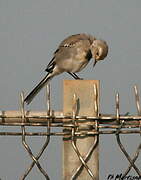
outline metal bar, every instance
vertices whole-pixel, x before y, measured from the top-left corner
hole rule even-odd
[[[95,136],[94,140],[94,144],[92,145],[90,149],[86,155],[84,159],[85,162],[87,163],[96,146],[97,146],[98,140],[98,136]],[[73,174],[71,179],[74,180],[76,179],[79,174],[83,169],[83,167],[85,166],[81,165],[75,170],[77,171]]]
[[[80,161],[85,168],[92,179],[95,180],[95,178],[92,172],[81,155],[78,149],[76,144],[76,140],[75,133],[77,129],[75,127],[76,124],[77,126],[75,117],[78,109],[77,106],[77,99],[76,94],[74,94],[73,101],[72,112],[73,116],[72,117],[74,124],[74,128],[72,128],[72,133],[71,140],[72,146],[78,157]],[[71,179],[74,180],[73,175]]]
[[[135,163],[135,162],[139,156],[139,154],[141,150],[141,144],[139,144],[138,148],[137,146],[137,151],[135,153],[133,157],[132,162]],[[123,175],[123,178],[128,174],[132,167],[132,165],[129,165],[127,169]]]
[[[75,141],[75,137],[74,132],[75,132],[73,127],[72,132],[72,144],[73,148],[75,151],[79,159],[85,168],[92,179],[95,180],[95,178],[92,172],[89,168],[85,161],[81,155],[76,145]]]
[[[37,166],[41,173],[43,174],[46,179],[47,180],[49,180],[49,178],[47,174],[41,166],[37,159],[36,158],[33,154],[29,146],[26,142],[25,135],[25,127],[23,126],[21,126],[22,132],[22,143],[25,148],[27,151],[31,158]],[[24,122],[26,118],[25,118],[24,103],[24,95],[22,91],[20,98],[21,96],[20,101],[21,99],[21,110],[23,122]],[[24,176],[20,178],[20,180],[24,180],[26,176]]]
[[[118,132],[116,135],[116,136],[118,144],[121,150],[124,154],[127,159],[130,163],[131,165],[135,170],[139,176],[141,176],[141,172],[140,171],[134,163],[132,159],[131,159],[129,155],[125,149],[122,143],[121,142],[120,137]]]
[[[23,122],[19,123],[0,123],[0,126],[23,126],[21,125],[28,126],[47,126],[47,122],[33,123],[25,122],[21,123]],[[130,121],[129,123],[124,121],[124,122],[122,127],[124,128],[141,127],[141,125],[139,121],[135,121],[137,122],[133,121],[132,122]],[[54,127],[73,127],[73,126],[72,122],[68,122],[63,124],[64,123],[52,123],[50,122],[51,125],[49,126]],[[105,123],[105,124],[100,122],[97,120],[98,121],[100,125],[99,124],[99,128],[117,128],[118,125],[115,123]],[[91,121],[92,124],[95,125],[95,121]],[[83,121],[81,125],[82,127],[83,125]],[[87,122],[89,122],[88,120]]]
[[[33,161],[24,174],[20,179],[24,180],[31,170],[36,165],[40,171],[45,177],[48,180],[50,179],[47,174],[41,166],[38,160],[41,156],[46,148],[50,140],[50,136],[66,136],[70,138],[73,147],[81,163],[77,168],[71,179],[74,180],[80,175],[81,171],[86,169],[88,173],[92,179],[96,179],[93,174],[88,165],[87,165],[91,155],[95,149],[98,143],[98,139],[99,135],[106,134],[116,134],[117,142],[122,152],[123,152],[130,164],[125,172],[122,177],[122,178],[126,176],[133,167],[139,176],[141,176],[141,172],[135,164],[135,162],[139,156],[141,148],[141,144],[140,143],[132,159],[129,155],[123,145],[120,138],[120,134],[141,134],[141,109],[139,99],[139,93],[137,87],[138,86],[134,86],[136,105],[138,115],[120,115],[119,106],[119,93],[116,94],[116,115],[108,114],[99,114],[98,97],[98,92],[97,87],[94,83],[93,87],[94,101],[93,107],[95,113],[90,116],[90,114],[80,113],[79,112],[80,109],[77,106],[77,98],[74,94],[74,102],[73,107],[71,113],[66,113],[54,111],[51,111],[50,104],[50,91],[49,86],[47,86],[46,103],[47,107],[47,111],[40,112],[30,111],[25,111],[24,106],[24,93],[21,93],[21,111],[0,111],[0,126],[21,126],[22,132],[0,132],[0,135],[5,136],[22,136],[22,141],[23,145],[29,154]],[[26,136],[46,136],[46,140],[41,149],[39,153],[35,157],[26,141]],[[87,136],[94,138],[94,142],[86,154],[80,153],[78,145],[75,140],[80,137],[85,137]],[[27,126],[46,126],[47,128],[46,132],[26,132],[25,127]],[[67,129],[69,131],[63,132],[51,132],[51,127],[62,127]],[[82,129],[87,126],[88,129],[86,130]],[[132,128],[140,128],[137,130]]]
[[[117,93],[116,96],[116,118],[117,124],[120,124],[120,117],[119,112],[120,114],[119,109],[119,93]]]
[[[136,85],[135,84],[134,89],[135,97],[137,110],[138,114],[139,117],[141,114],[140,100],[138,89]],[[140,126],[140,131],[141,129],[141,120],[139,120]],[[140,135],[141,135],[141,134],[140,133]]]
[[[48,118],[47,131],[48,135],[46,137],[45,143],[43,145],[41,149],[37,155],[36,158],[38,161],[39,159],[40,158],[47,147],[49,143],[50,139],[50,121]],[[46,87],[46,97],[47,111],[47,115],[50,115],[51,110],[50,103],[50,86],[49,83]],[[35,161],[33,161],[29,167],[28,167],[23,176],[22,179],[25,179],[34,166],[35,165]]]
[[[135,85],[134,87],[135,99],[137,111],[139,116],[141,115],[140,100],[139,102],[140,97],[139,99],[139,94],[137,86]],[[135,163],[135,162],[139,156],[141,149],[141,144],[140,142],[139,146],[138,146],[136,151],[133,157],[132,162]],[[128,174],[132,167],[132,165],[130,164],[127,169],[123,175],[124,178],[127,174]],[[140,129],[141,131],[141,126]]]
[[[50,116],[47,116],[45,111],[25,111],[25,115],[26,115],[27,122],[34,123],[45,122],[43,123],[47,122],[47,119],[51,119],[52,121],[52,123],[62,123],[63,121],[63,119],[72,119],[72,116],[70,115],[64,115],[63,112],[53,111]],[[22,122],[22,118],[21,113],[20,111],[0,111],[0,123],[20,123]],[[99,123],[104,123],[111,124],[111,121],[116,121],[117,117],[115,115],[109,114],[100,114],[99,117],[95,116],[91,116],[87,115],[86,116],[82,115],[78,115],[77,114],[76,119],[83,120],[97,120],[101,122]],[[135,121],[135,124],[137,120],[141,120],[141,114],[140,116],[136,115],[135,116],[131,115],[120,115],[119,119],[121,120],[128,121]]]
[[[139,94],[137,86],[135,84],[134,89],[135,97],[137,110],[138,114],[139,117],[141,114],[140,101],[139,102],[140,97],[139,99]]]
[[[71,133],[69,132],[52,132],[49,134],[46,132],[25,132],[25,136],[49,136],[47,135],[54,136],[70,136],[71,138]],[[102,131],[97,131],[99,132],[95,131],[79,132],[75,132],[75,135],[78,136],[93,136],[99,134],[99,135],[108,134],[113,134],[117,133],[117,130],[104,130]],[[141,132],[141,130],[119,130],[119,134],[140,134]],[[20,132],[0,132],[0,136],[22,136],[22,133]]]
[[[84,162],[85,162],[87,163],[90,158],[90,157],[94,150],[97,146],[98,140],[98,135],[95,135],[94,138],[94,142],[88,152],[84,158]],[[94,110],[96,114],[96,116],[99,116],[98,107],[98,94],[96,85],[94,83],[93,87],[94,101]],[[82,171],[84,166],[83,165],[82,163],[76,170],[76,171],[72,176],[72,180],[74,179],[75,180],[80,173]],[[96,126],[95,129],[98,130],[98,123],[96,119],[95,126]]]
[[[99,117],[99,113],[98,100],[98,92],[95,82],[93,86],[93,90],[94,104],[94,111],[96,115],[96,117]]]
[[[117,142],[122,152],[123,152],[130,164],[126,171],[125,172],[122,176],[123,179],[129,172],[132,167],[133,167],[139,176],[141,176],[141,172],[140,171],[134,163],[135,161],[138,157],[140,150],[140,144],[139,147],[138,146],[137,150],[133,159],[131,159],[129,155],[121,142],[119,132],[122,127],[122,122],[121,124],[120,125],[119,117],[119,96],[117,92],[116,99],[116,110],[117,122],[121,127],[117,128],[117,131],[116,136]],[[137,93],[137,89],[135,86],[135,96],[137,107],[138,113],[140,113],[139,98],[138,91]]]

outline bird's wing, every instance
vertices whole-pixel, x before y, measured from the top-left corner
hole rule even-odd
[[[58,62],[58,58],[60,62],[61,58],[62,60],[64,59],[68,59],[71,55],[73,50],[73,54],[74,53],[76,49],[74,48],[80,45],[81,46],[80,42],[84,41],[88,41],[86,42],[90,44],[88,45],[91,45],[94,39],[95,40],[96,38],[90,35],[84,34],[74,34],[76,35],[72,35],[68,37],[62,41],[57,49],[54,53],[54,56],[47,66],[46,71],[48,72],[52,72],[53,69],[56,63],[56,59]]]
[[[54,53],[54,61],[59,59],[59,62],[61,58],[65,59],[69,59],[69,57],[75,55],[76,52],[77,54],[77,48],[80,48],[84,50],[84,51],[87,50],[96,38],[90,35],[84,34],[75,34],[77,35],[72,35],[63,40],[60,44],[58,48]]]
[[[74,34],[76,35],[72,35],[68,37],[61,42],[59,46],[59,48],[62,47],[74,47],[79,41],[88,40],[90,43],[91,44],[95,38],[93,36],[85,34]]]

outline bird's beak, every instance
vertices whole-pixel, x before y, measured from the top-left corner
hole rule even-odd
[[[97,60],[95,60],[93,66],[94,68],[95,64],[96,66]]]

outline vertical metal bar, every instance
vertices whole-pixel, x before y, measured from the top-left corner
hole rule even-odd
[[[120,117],[119,112],[119,93],[116,93],[116,119],[118,124],[120,124],[119,115]]]
[[[95,83],[93,87],[94,89],[93,88],[94,92],[93,90],[94,96],[94,108],[96,116],[99,117],[99,113],[98,100],[98,93],[97,88]],[[98,122],[99,121],[95,120],[95,128],[98,132]],[[96,136],[98,136],[97,134]]]
[[[136,85],[134,87],[135,99],[137,111],[139,116],[141,115],[140,101],[138,100],[140,99],[139,96],[138,89]],[[139,156],[139,154],[141,150],[141,142],[137,148],[137,151],[135,153],[133,157],[132,162],[133,163],[136,161]],[[126,171],[123,176],[124,177],[128,174],[132,167],[132,165],[129,165]]]
[[[132,166],[140,177],[141,174],[140,171],[134,163],[134,161],[132,160],[127,152],[124,147],[122,143],[121,142],[119,132],[122,126],[122,123],[121,125],[118,129],[117,127],[117,131],[116,136],[117,142],[121,150],[124,154],[127,159],[130,163],[131,167],[130,165],[129,167],[126,171],[122,176],[123,179],[126,175],[127,175],[131,168]],[[118,124],[120,124],[119,117],[120,116],[119,113],[119,93],[117,93],[116,96],[116,116],[117,120],[116,118]]]
[[[140,101],[138,89],[136,85],[135,84],[134,89],[135,97],[137,110],[139,117],[141,114]]]
[[[37,160],[39,160],[39,159],[43,153],[44,151],[47,147],[49,143],[50,139],[50,123],[50,119],[48,119],[47,128],[47,134],[48,134],[46,138],[46,140],[42,148],[36,157]],[[50,116],[51,108],[51,107],[50,103],[51,105],[50,100],[50,84],[47,84],[46,89],[45,95],[46,97],[46,102],[47,112],[47,116]],[[25,179],[26,177],[32,169],[34,167],[35,163],[34,160],[29,167],[27,169],[22,177],[22,179]]]
[[[76,139],[75,135],[76,127],[76,119],[77,105],[77,101],[76,94],[74,94],[73,98],[73,102],[72,113],[73,111],[72,115],[73,113],[72,120],[73,118],[74,127],[72,129],[72,135],[71,140],[72,146],[78,157],[80,161],[86,169],[88,173],[93,180],[95,180],[95,178],[92,172],[87,165],[85,161],[81,155],[76,145]]]
[[[94,84],[93,87],[94,101],[94,109],[96,116],[100,117],[99,116],[98,100],[98,93],[96,84]]]
[[[96,114],[96,116],[99,116],[98,107],[98,94],[96,84],[94,84],[93,87],[94,102],[94,110]],[[95,135],[94,138],[94,144],[93,144],[84,158],[84,161],[87,163],[90,157],[94,150],[97,146],[98,142],[98,135]],[[79,174],[80,174],[83,169],[83,168],[84,167],[82,163],[76,170],[77,171],[73,174],[71,179],[74,180],[76,179]],[[95,129],[98,130],[98,122],[96,119],[95,124]]]
[[[46,99],[47,111],[47,115],[50,116],[51,108],[51,98],[50,95],[51,97],[50,93],[51,89],[50,91],[50,84],[48,83],[46,87]]]
[[[47,180],[49,180],[49,178],[47,174],[41,166],[37,159],[36,158],[33,154],[30,148],[26,142],[25,135],[25,126],[23,125],[21,126],[22,132],[22,143],[25,148],[34,162],[37,166],[41,173],[44,175]],[[23,122],[25,121],[25,117],[24,102],[24,94],[23,91],[20,95],[21,99],[20,97],[21,106],[21,110]],[[25,177],[22,177],[19,179],[23,178]]]
[[[78,125],[76,120],[77,106],[77,97],[76,93],[74,93],[73,98],[72,111],[72,118],[74,126],[74,129],[77,129]]]
[[[137,86],[135,84],[134,88],[135,96],[136,104],[138,115],[139,117],[141,115],[141,111],[140,102],[139,94]],[[140,123],[140,131],[141,129],[141,120],[139,121]],[[141,137],[141,134],[140,135]]]

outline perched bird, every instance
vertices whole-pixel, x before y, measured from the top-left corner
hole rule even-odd
[[[65,72],[69,73],[72,77],[76,79],[81,79],[74,73],[76,73],[82,70],[87,65],[91,58],[95,59],[94,63],[94,67],[98,61],[102,60],[107,56],[108,50],[108,46],[105,41],[101,40],[98,40],[94,37],[90,35],[84,34],[75,34],[77,35],[72,35],[65,39],[61,42],[58,48],[54,53],[54,56],[47,66],[46,70],[47,74],[41,81],[27,96],[24,100],[27,104],[29,104],[41,89],[55,76],[60,74],[61,73]]]

